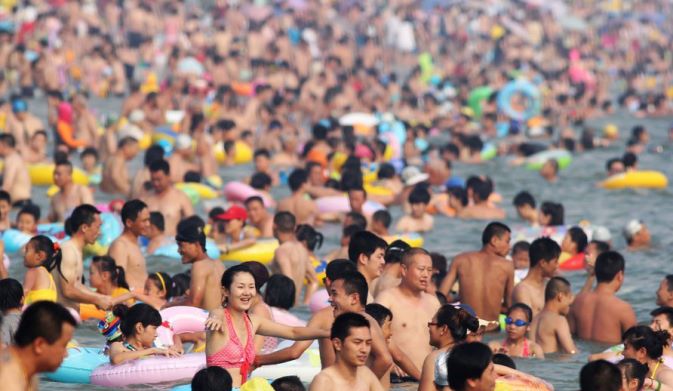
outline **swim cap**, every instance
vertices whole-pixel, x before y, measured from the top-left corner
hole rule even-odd
[[[633,238],[643,227],[643,223],[640,221],[635,219],[628,222],[623,229],[623,232],[624,236],[627,240]]]
[[[17,99],[12,102],[12,111],[15,113],[26,112],[28,109],[27,103],[23,100],[21,99]]]
[[[122,336],[120,328],[120,318],[115,316],[112,312],[107,312],[104,320],[101,320],[98,324],[98,328],[101,334],[105,337],[108,342],[113,342]]]
[[[612,238],[609,229],[603,226],[597,226],[593,229],[592,234],[592,240],[602,241],[605,242],[609,242]]]
[[[608,124],[604,127],[603,132],[604,136],[608,138],[616,138],[618,135],[618,129],[616,125],[612,124]]]

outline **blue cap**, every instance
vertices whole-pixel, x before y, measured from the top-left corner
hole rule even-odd
[[[28,108],[27,104],[24,100],[20,99],[17,99],[12,102],[12,110],[14,113],[25,112],[29,109]]]

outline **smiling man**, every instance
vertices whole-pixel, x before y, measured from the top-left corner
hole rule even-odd
[[[365,278],[369,287],[369,292],[374,291],[375,285],[382,273],[385,265],[385,254],[387,247],[386,241],[369,231],[361,231],[356,233],[351,237],[348,249],[349,259],[356,264],[357,269]],[[367,303],[373,302],[373,296],[368,292]]]

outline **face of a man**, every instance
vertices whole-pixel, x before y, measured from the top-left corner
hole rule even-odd
[[[364,270],[364,274],[372,278],[378,277],[382,274],[385,263],[384,254],[385,256],[385,249],[378,248],[368,257],[362,257],[365,258],[364,262],[361,266]]]
[[[145,208],[139,212],[137,216],[135,221],[127,220],[128,224],[128,227],[132,233],[138,236],[146,236],[148,232],[150,225],[150,212],[148,208]]]
[[[367,327],[352,327],[349,331],[349,335],[342,341],[336,338],[332,340],[335,349],[340,359],[350,366],[361,366],[365,365],[371,350],[372,339],[370,329]]]
[[[180,254],[182,263],[185,264],[193,262],[198,257],[200,244],[195,242],[188,242],[178,241],[178,253]]]
[[[344,283],[344,279],[338,279],[331,283],[329,290],[329,300],[333,308],[334,313],[335,317],[343,313],[351,311],[355,309],[357,301],[356,300],[356,295],[354,294],[349,295],[345,290]]]
[[[402,271],[402,278],[406,285],[421,291],[425,291],[429,285],[432,274],[432,261],[430,256],[425,254],[417,254],[412,259],[408,266],[403,264]]]
[[[70,167],[63,165],[57,165],[54,170],[53,179],[54,183],[57,187],[61,188],[72,182],[72,171]]]
[[[260,222],[264,219],[266,212],[264,205],[256,201],[247,203],[247,212],[251,223],[256,224]]]
[[[170,184],[170,176],[164,173],[164,172],[160,170],[155,172],[151,172],[150,178],[153,187],[156,193],[162,193],[167,190]]]
[[[95,214],[93,222],[89,225],[84,224],[81,229],[83,230],[84,237],[86,244],[91,244],[95,243],[99,236],[102,223],[102,221],[99,214]]]
[[[58,369],[62,362],[67,356],[67,346],[73,336],[74,328],[72,325],[65,323],[62,327],[61,337],[52,344],[48,344],[46,340],[39,337],[35,347],[39,355],[38,370],[41,372],[53,372]]]

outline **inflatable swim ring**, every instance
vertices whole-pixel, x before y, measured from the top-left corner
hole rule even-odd
[[[546,150],[532,155],[526,159],[526,168],[530,170],[537,170],[541,169],[544,164],[549,160],[556,160],[559,165],[559,169],[564,169],[569,166],[572,161],[572,155],[568,151],[564,150]]]
[[[569,254],[564,252],[561,255],[559,259],[559,268],[566,271],[579,270],[583,270],[585,267],[585,253],[579,253],[574,256],[570,256]]]
[[[535,378],[530,380],[526,378],[516,377],[505,377],[496,379],[495,391],[551,391],[555,389],[546,382],[540,379]]]
[[[326,289],[320,289],[313,294],[310,299],[309,304],[309,308],[312,313],[316,313],[322,309],[330,306],[329,299],[329,294]]]
[[[386,187],[382,186],[378,186],[366,183],[363,186],[368,196],[392,196],[394,195],[393,191]]]
[[[53,185],[53,174],[55,166],[54,164],[37,163],[29,165],[28,168],[31,184],[38,186],[49,186]],[[89,179],[87,174],[82,170],[80,168],[74,167],[72,177],[74,183],[82,185],[89,185]],[[4,162],[0,162],[0,171],[4,166]]]
[[[91,319],[100,320],[104,320],[106,313],[106,311],[99,309],[93,304],[80,304],[80,309],[79,316],[82,321],[91,320]]]
[[[541,106],[539,90],[534,84],[522,79],[517,79],[506,84],[503,89],[498,92],[497,104],[500,111],[504,112],[507,116],[515,120],[524,121],[538,114]],[[511,99],[518,94],[522,95],[527,102],[526,107],[523,111],[519,111],[512,107]]]
[[[389,244],[396,240],[401,240],[405,242],[412,247],[423,247],[424,242],[424,238],[420,234],[416,233],[409,233],[405,234],[401,234],[384,237],[384,240]]]
[[[86,384],[90,384],[90,377],[93,370],[102,365],[109,363],[109,356],[104,355],[102,349],[98,348],[84,347],[75,347],[73,348],[68,348],[68,355],[64,360],[59,368],[54,373],[46,373],[45,377],[52,381],[64,383]]]
[[[316,199],[316,204],[320,213],[347,213],[351,211],[350,205],[347,196],[328,196]],[[363,207],[364,213],[370,215],[379,210],[386,209],[383,205],[374,201],[368,200]]]
[[[263,193],[242,182],[233,181],[226,184],[223,190],[224,194],[228,201],[242,203],[248,198],[254,196],[262,197],[265,207],[270,208],[275,207],[275,201]]]
[[[158,127],[154,129],[151,140],[153,144],[159,144],[162,140],[169,143],[173,147],[175,140],[179,133],[172,130],[169,126],[163,125]]]
[[[311,256],[311,260],[313,268],[317,276],[318,282],[320,286],[324,286],[324,285],[323,281],[326,276],[326,267],[328,262],[327,261],[323,259],[319,259],[312,257]]]
[[[273,258],[275,250],[278,248],[278,241],[275,239],[258,239],[254,245],[242,249],[231,251],[226,254],[221,254],[219,258],[223,261],[235,261],[239,262],[256,261],[266,264],[271,262]]]
[[[497,148],[495,144],[490,143],[486,143],[483,147],[481,152],[480,155],[482,161],[486,161],[491,160],[497,156]]]
[[[163,309],[160,312],[162,320],[162,325],[157,328],[157,339],[154,345],[161,346],[169,346],[173,345],[173,335],[177,335],[185,333],[197,332],[205,330],[205,322],[208,316],[208,311],[196,307],[186,306],[176,306]]]
[[[201,183],[187,182],[182,182],[175,185],[176,188],[183,191],[190,189],[197,193],[200,199],[214,199],[218,197],[217,191],[211,187],[207,185]]]
[[[165,382],[175,382],[192,378],[197,371],[206,366],[205,353],[189,353],[176,358],[160,357],[154,356],[136,360],[129,361],[118,365],[104,364],[97,367],[91,373],[91,384],[108,387],[123,387],[138,384],[153,384]]]
[[[120,220],[114,213],[106,212],[102,212],[100,216],[102,223],[98,240],[92,245],[86,245],[85,250],[86,254],[101,255],[105,255],[108,251],[109,247],[113,241],[121,235],[123,228]]]
[[[34,235],[25,233],[15,229],[8,229],[2,233],[1,237],[4,243],[5,247],[4,249],[5,253],[12,254],[20,252],[22,249]],[[53,241],[59,241],[55,237],[51,236],[46,233],[40,232],[38,227],[38,234],[44,234],[51,237],[49,238]]]
[[[663,173],[656,171],[633,171],[611,176],[600,184],[602,188],[611,189],[636,188],[644,188],[659,189],[666,188],[668,184],[668,179]]]
[[[159,256],[174,259],[182,259],[178,251],[178,247],[177,243],[173,242],[174,243],[167,244],[157,248],[151,255],[154,256]],[[208,256],[212,259],[218,259],[220,256],[220,252],[215,243],[211,240],[207,238],[206,245],[206,252]]]
[[[468,94],[467,104],[473,111],[476,119],[480,119],[482,115],[482,107],[481,103],[489,98],[493,91],[491,87],[487,86],[482,86],[474,89]]]
[[[236,140],[234,146],[234,164],[245,164],[251,162],[253,158],[253,151],[249,145],[239,140]],[[223,164],[226,162],[226,154],[222,143],[218,143],[213,146],[213,150],[216,159],[218,163]]]

